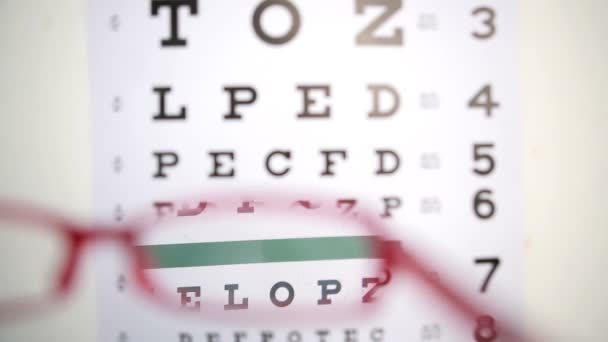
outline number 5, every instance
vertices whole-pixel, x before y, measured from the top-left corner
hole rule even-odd
[[[479,175],[483,176],[488,175],[494,170],[495,164],[494,159],[490,153],[482,151],[482,149],[494,149],[494,143],[475,143],[473,149],[473,158],[475,162],[482,160],[486,160],[486,168],[476,167],[473,168],[473,172]]]

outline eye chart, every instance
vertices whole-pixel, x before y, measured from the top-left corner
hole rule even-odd
[[[517,3],[511,0],[140,0],[136,1],[88,0],[88,36],[91,92],[94,176],[94,207],[96,218],[121,223],[142,210],[173,210],[172,197],[210,189],[234,189],[251,184],[272,188],[310,187],[333,194],[336,206],[346,211],[365,200],[383,221],[403,227],[403,239],[410,234],[423,237],[433,251],[444,251],[461,274],[469,293],[485,303],[506,304],[515,318],[523,314],[522,194],[520,181],[521,115],[518,98]],[[109,255],[98,262],[98,341],[147,341],[193,342],[198,341],[498,341],[497,336],[452,335],[440,311],[427,309],[411,295],[407,304],[367,325],[326,328],[322,324],[305,330],[250,328],[244,333],[154,313],[131,298],[132,285]]]

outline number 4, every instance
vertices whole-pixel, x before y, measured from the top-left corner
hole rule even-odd
[[[489,285],[490,280],[500,264],[500,260],[497,256],[492,258],[478,258],[474,260],[475,265],[482,264],[487,264],[485,263],[492,265],[482,284],[480,291],[482,293],[486,292],[487,289]]]
[[[469,100],[468,105],[471,108],[483,108],[487,117],[492,116],[492,110],[499,107],[501,105],[497,102],[493,102],[492,95],[492,85],[488,84],[484,86]]]

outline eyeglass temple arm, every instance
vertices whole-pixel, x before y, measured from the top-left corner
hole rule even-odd
[[[476,321],[478,317],[482,316],[484,312],[479,306],[466,298],[452,287],[442,282],[429,271],[430,268],[426,267],[420,260],[414,257],[414,254],[408,252],[402,244],[392,244],[390,254],[390,263],[396,270],[400,270],[414,274],[417,279],[423,282],[435,293],[439,295],[444,302],[461,314],[465,320]],[[532,342],[532,340],[509,325],[501,324],[499,333],[502,341],[511,342]]]

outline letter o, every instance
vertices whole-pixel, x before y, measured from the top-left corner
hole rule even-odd
[[[383,341],[384,333],[384,329],[382,328],[376,328],[372,330],[371,329],[370,336],[371,341],[375,342],[379,342]]]
[[[264,0],[255,9],[253,17],[253,27],[255,32],[258,37],[267,43],[277,45],[285,44],[295,37],[299,30],[300,26],[300,16],[296,7],[288,0]],[[261,23],[261,16],[266,9],[275,5],[279,5],[287,9],[292,19],[292,23],[291,27],[287,33],[281,36],[275,37],[268,35],[263,29]]]
[[[285,307],[291,304],[295,296],[294,289],[288,282],[282,281],[274,284],[270,291],[270,299],[273,304],[278,307]],[[288,297],[283,301],[281,301],[276,298],[276,292],[281,288],[285,288],[288,292]]]
[[[301,342],[302,340],[302,338],[301,334],[297,331],[291,331],[287,336],[287,338],[288,342]]]

